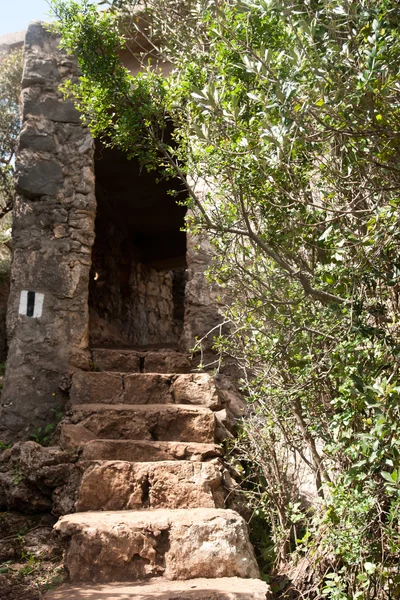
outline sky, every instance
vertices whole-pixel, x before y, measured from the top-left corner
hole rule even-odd
[[[50,20],[48,15],[49,11],[49,7],[46,0],[0,0],[0,35],[14,32],[26,29],[30,21],[35,20]]]

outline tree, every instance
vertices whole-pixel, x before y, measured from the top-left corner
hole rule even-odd
[[[19,97],[21,89],[22,69],[22,50],[16,50],[7,55],[0,58],[0,219],[10,212],[12,209],[15,191],[13,178],[14,174],[14,162],[18,136],[20,128]]]
[[[399,539],[399,332],[399,155],[400,87],[398,72],[400,53],[398,2],[386,0],[279,1],[228,0],[109,2],[111,10],[100,14],[90,3],[54,1],[64,48],[76,54],[83,73],[79,83],[67,85],[92,132],[138,158],[150,168],[156,166],[181,179],[194,215],[187,226],[193,231],[206,230],[216,250],[210,276],[221,285],[228,299],[225,313],[231,324],[231,334],[216,340],[216,348],[234,355],[245,370],[244,384],[253,412],[246,420],[241,447],[251,471],[261,510],[267,516],[275,545],[276,564],[313,556],[314,580],[307,597],[352,598],[389,598],[399,586],[397,574]],[[304,511],[285,457],[289,452],[313,471],[321,500],[311,516]],[[133,28],[139,28],[146,43],[138,54],[144,70],[135,78],[119,62],[118,50],[128,42]],[[154,51],[176,67],[167,80],[151,65]],[[173,123],[174,143],[165,143],[164,131]]]

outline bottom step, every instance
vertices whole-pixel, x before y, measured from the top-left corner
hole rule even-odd
[[[208,578],[231,577],[256,578],[259,573],[248,535],[246,522],[240,515],[231,510],[208,508],[188,509],[157,509],[133,511],[106,511],[77,513],[63,516],[54,527],[69,545],[65,555],[65,565],[71,583],[88,582],[102,583],[116,581],[142,581],[156,576],[172,580],[182,580],[204,577]]]
[[[194,579],[183,581],[167,581],[161,578],[153,579],[133,584],[118,583],[99,585],[88,585],[74,586],[64,585],[45,594],[44,600],[176,600],[270,600],[272,597],[269,586],[265,583],[256,579],[243,579],[235,577],[231,578],[205,579]]]

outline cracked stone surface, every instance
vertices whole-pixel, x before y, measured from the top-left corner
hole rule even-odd
[[[94,440],[84,444],[82,451],[82,459],[87,460],[123,460],[135,462],[160,461],[167,460],[180,460],[203,461],[216,457],[221,456],[221,449],[215,444],[207,444],[184,442],[155,442],[132,440]]]
[[[23,119],[20,144],[16,160],[16,184],[18,192],[15,202],[13,221],[13,261],[11,269],[11,288],[8,302],[7,323],[9,346],[7,369],[1,401],[0,435],[1,439],[25,439],[40,426],[44,427],[54,419],[52,410],[64,403],[58,386],[65,375],[77,369],[89,369],[89,353],[87,349],[88,289],[96,205],[93,165],[93,141],[88,130],[80,122],[79,114],[71,101],[65,101],[58,88],[64,79],[74,79],[79,75],[76,61],[58,48],[59,40],[37,21],[30,25],[26,35],[23,89],[21,94]],[[39,291],[44,294],[42,317],[33,319],[19,314],[21,290]]]
[[[166,461],[150,463],[135,463],[120,461],[99,461],[88,466],[84,473],[80,486],[76,508],[77,512],[92,510],[113,510],[155,508],[179,508],[214,507],[223,508],[225,495],[222,484],[222,465],[217,461],[203,463],[186,461],[174,462]]]
[[[210,443],[214,441],[215,425],[215,416],[209,409],[197,406],[177,405],[143,405],[133,406],[127,405],[87,404],[87,405],[74,405],[70,419],[72,424],[79,424],[101,439],[128,439],[141,440],[201,442]]]
[[[223,398],[218,392],[212,377],[205,373],[181,374],[177,375],[148,373],[136,373],[130,374],[111,372],[78,372],[73,375],[70,396],[71,404],[78,404],[102,403],[111,404],[168,404],[172,403],[201,405],[214,410],[220,410],[225,404]]]
[[[171,580],[201,577],[258,577],[259,572],[249,540],[245,520],[233,511],[224,509],[198,508],[189,510],[158,509],[150,511],[87,512],[63,516],[55,526],[61,537],[69,541],[65,562],[71,582],[84,582],[131,581],[157,576],[163,576]]]
[[[109,349],[99,348],[92,350],[93,361],[97,369],[104,371],[130,372],[159,373],[163,374],[176,373],[188,373],[191,369],[191,364],[188,355],[174,351],[165,351],[161,350],[157,351],[139,351],[123,349]]]

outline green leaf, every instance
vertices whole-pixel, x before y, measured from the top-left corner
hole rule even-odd
[[[397,483],[398,475],[397,471],[394,471],[391,473],[385,471],[381,471],[381,475],[384,479],[392,484],[395,483]]]

